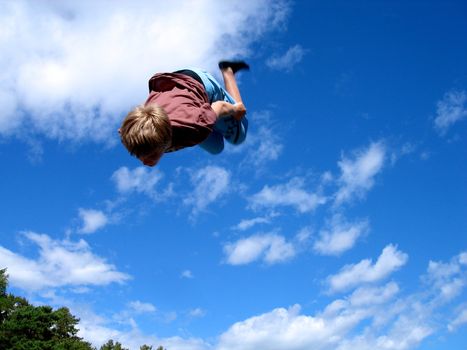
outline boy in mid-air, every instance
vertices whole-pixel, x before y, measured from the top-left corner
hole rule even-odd
[[[219,154],[224,149],[224,139],[232,144],[241,144],[245,139],[248,126],[248,122],[245,116],[246,109],[242,101],[235,77],[235,72],[250,68],[244,61],[221,61],[219,65],[224,81],[225,89],[207,72],[197,69],[185,69],[170,73],[158,73],[149,80],[149,95],[145,103],[129,112],[125,118],[119,130],[122,142],[129,152],[140,160],[143,164],[151,167],[156,165],[164,153],[175,151],[187,147],[198,145],[212,154]]]

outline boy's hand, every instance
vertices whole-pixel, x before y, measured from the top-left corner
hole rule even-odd
[[[238,121],[239,121],[244,117],[246,113],[246,109],[245,105],[241,102],[234,104],[234,107],[235,111],[233,115],[234,118]]]

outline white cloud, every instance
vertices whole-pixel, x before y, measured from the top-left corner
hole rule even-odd
[[[335,196],[335,205],[339,205],[345,202],[351,201],[355,197],[362,197],[374,186],[374,178],[381,170],[384,164],[386,149],[382,142],[376,142],[378,143],[373,143],[366,149],[355,152],[355,155],[353,159],[349,159],[344,157],[338,163],[341,173],[341,174],[338,180],[339,188]]]
[[[437,106],[437,113],[436,117],[434,121],[435,128],[442,136],[446,133],[451,126],[458,122],[467,118],[467,91],[450,91],[444,95],[442,100],[438,101]]]
[[[459,264],[462,265],[467,265],[467,252],[462,252],[458,257]]]
[[[109,220],[105,213],[101,211],[90,209],[85,209],[79,208],[79,215],[82,221],[82,226],[78,231],[86,234],[93,233],[107,225]]]
[[[284,149],[280,135],[281,131],[279,126],[274,124],[269,112],[267,112],[255,113],[249,118],[256,126],[256,132],[249,132],[248,137],[245,142],[241,147],[230,148],[231,151],[240,152],[246,155],[240,166],[249,166],[253,165],[255,170],[261,170],[267,163],[278,159]]]
[[[238,230],[243,231],[247,230],[252,227],[259,224],[266,224],[270,222],[270,218],[266,217],[256,217],[256,218],[240,220],[242,221],[233,228]]]
[[[464,325],[467,324],[467,305],[463,305],[463,306],[460,311],[457,315],[448,325],[448,330],[452,332]]]
[[[132,311],[134,311],[137,313],[152,313],[156,311],[157,310],[155,306],[150,303],[146,303],[139,301],[133,301],[128,304],[128,305]]]
[[[206,311],[200,308],[197,308],[190,310],[189,313],[188,313],[190,317],[197,318],[204,317],[206,315]]]
[[[282,185],[278,185],[270,187],[266,185],[262,190],[254,195],[250,199],[251,205],[254,207],[264,207],[291,206],[296,208],[301,213],[310,212],[320,205],[326,203],[326,198],[318,194],[310,193],[303,189],[305,184],[303,179],[297,177],[292,179],[287,183]]]
[[[248,118],[251,124],[256,127],[250,128],[248,132],[248,136],[243,144],[234,146],[227,145],[225,152],[243,155],[243,159],[240,163],[239,168],[247,167],[252,169],[259,173],[265,172],[265,167],[269,162],[277,160],[282,153],[284,147],[281,135],[283,131],[280,124],[276,124],[269,111],[253,112]]]
[[[392,151],[389,156],[388,154],[388,159],[390,159],[390,163],[393,167],[395,165],[397,161],[404,156],[411,155],[409,154],[414,154],[417,150],[418,146],[416,144],[408,142],[406,142],[399,147],[398,147],[392,150]]]
[[[201,66],[208,69],[214,69],[220,57],[248,56],[250,44],[267,32],[280,26],[287,14],[287,1],[252,0],[239,7],[236,1],[224,1],[168,2],[144,0],[130,2],[118,1],[109,6],[105,2],[85,1],[46,1],[18,0],[0,2],[0,21],[2,29],[0,36],[0,67],[0,103],[4,111],[0,116],[0,134],[20,132],[27,127],[29,132],[38,132],[54,139],[90,140],[104,142],[113,142],[117,140],[116,128],[123,115],[133,106],[144,101],[147,90],[147,79],[156,71],[168,71],[187,66]]]
[[[294,45],[287,50],[284,54],[280,56],[276,56],[269,58],[266,62],[267,66],[271,68],[276,70],[280,70],[291,71],[297,64],[301,62],[306,52],[306,50],[300,45]]]
[[[352,264],[344,266],[339,273],[329,276],[327,280],[331,292],[336,292],[346,290],[364,283],[373,283],[383,279],[393,272],[397,270],[407,262],[408,258],[407,254],[400,251],[393,245],[387,245],[377,260],[373,265],[371,259],[365,259],[356,264]]]
[[[13,252],[0,246],[0,265],[8,268],[11,284],[22,289],[35,290],[51,287],[105,285],[116,282],[121,284],[130,278],[130,276],[117,270],[114,265],[109,264],[103,259],[93,254],[88,244],[83,239],[76,242],[52,240],[48,235],[28,232],[24,236],[39,247],[39,256],[35,259],[31,259]]]
[[[459,295],[467,284],[467,276],[463,271],[463,265],[466,265],[465,260],[467,253],[463,252],[457,256],[453,257],[449,263],[431,261],[429,262],[426,280],[436,288],[439,290],[439,297],[445,300],[450,300]]]
[[[365,317],[364,313],[355,313],[333,319],[326,320],[324,317],[300,315],[300,305],[295,305],[287,309],[283,308],[278,308],[264,314],[250,318],[244,321],[236,323],[227,331],[221,335],[219,345],[216,350],[226,350],[241,349],[245,350],[262,349],[274,350],[285,349],[296,350],[315,349],[331,349],[338,343],[340,338],[346,334],[348,330],[355,326]]]
[[[400,317],[392,326],[388,333],[380,335],[368,334],[363,334],[349,339],[345,339],[336,350],[351,350],[355,349],[364,350],[403,350],[416,349],[422,341],[432,334],[434,330],[427,324],[415,316],[408,318]],[[385,310],[380,310],[380,312],[385,312]]]
[[[418,314],[405,318],[396,313],[396,318],[388,328],[374,327],[371,322],[377,319],[379,313],[383,313],[394,295],[391,290],[392,286],[380,291],[384,293],[389,289],[389,295],[384,299],[379,299],[377,305],[355,305],[341,300],[339,307],[335,307],[338,301],[334,301],[334,308],[327,308],[327,312],[312,316],[300,314],[300,307],[296,305],[288,309],[280,308],[235,324],[221,336],[219,349],[225,350],[236,349],[291,349],[295,350],[316,349],[328,350],[335,349],[356,349],[399,350],[413,348],[431,333],[429,326],[424,324],[409,323],[418,320]],[[364,327],[363,322],[368,322],[369,326]],[[362,333],[358,331],[359,327],[363,328]],[[410,308],[409,302],[406,307]]]
[[[257,134],[249,135],[251,139],[250,146],[250,150],[247,154],[245,161],[245,163],[249,163],[254,165],[256,167],[260,167],[264,166],[267,162],[277,160],[282,153],[283,147],[279,137],[276,135],[274,130],[264,125],[259,125]]]
[[[365,220],[352,223],[346,222],[340,215],[335,215],[328,225],[329,228],[320,231],[319,238],[314,244],[314,250],[319,253],[325,255],[338,255],[352,248],[356,242],[368,229],[368,222]]]
[[[152,197],[155,199],[160,199],[164,197],[164,195],[156,195],[155,187],[162,178],[163,176],[158,169],[149,169],[141,166],[131,170],[126,167],[121,167],[113,173],[112,178],[119,192],[123,194],[128,194],[132,192],[143,193]]]
[[[206,209],[210,204],[218,200],[230,190],[229,184],[230,186],[231,177],[230,172],[221,167],[215,166],[207,166],[197,171],[191,176],[191,180],[194,186],[193,192],[184,199],[184,204],[193,207],[193,214],[195,214]]]
[[[190,279],[194,278],[194,276],[191,270],[185,270],[181,273],[181,277],[184,278]]]
[[[269,264],[279,263],[290,259],[295,256],[296,252],[295,247],[290,243],[286,241],[284,237],[276,234],[258,234],[237,241],[232,243],[229,243],[224,246],[224,252],[226,256],[226,263],[233,265],[240,265],[247,264],[260,259]]]
[[[295,239],[298,243],[298,244],[302,245],[310,240],[311,237],[313,232],[311,228],[307,227],[303,227],[305,228],[300,229],[296,236],[295,235]]]
[[[278,216],[279,214],[275,212],[272,212],[268,214],[268,215],[249,219],[245,219],[241,220],[238,224],[232,227],[233,229],[241,231],[245,231],[257,225],[264,224],[270,224],[273,218]]]

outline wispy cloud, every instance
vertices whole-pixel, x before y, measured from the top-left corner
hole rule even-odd
[[[371,259],[365,259],[356,264],[352,264],[344,266],[339,273],[329,276],[327,280],[330,292],[337,292],[346,290],[364,283],[373,283],[381,280],[385,278],[393,272],[404,266],[408,259],[408,255],[400,251],[393,245],[388,245],[383,250],[377,261],[373,264]]]
[[[235,227],[234,225],[234,229],[238,230],[243,231],[247,230],[259,224],[265,224],[270,223],[271,219],[268,217],[255,217],[257,218],[247,219],[241,220]]]
[[[266,32],[280,26],[288,12],[286,1],[253,0],[239,7],[233,2],[204,1],[200,2],[169,2],[155,6],[152,1],[116,2],[110,7],[103,3],[84,1],[37,2],[28,0],[13,1],[0,2],[0,21],[2,28],[0,43],[2,75],[0,81],[0,102],[3,111],[0,117],[0,135],[18,133],[27,127],[29,132],[38,132],[52,139],[89,140],[108,143],[117,142],[116,126],[122,117],[131,107],[143,101],[146,94],[146,83],[151,74],[157,71],[171,71],[188,66],[200,66],[207,69],[216,68],[216,61],[221,57],[246,56],[251,44]],[[218,45],[227,36],[230,45]],[[220,56],[213,56],[214,51]],[[152,59],[157,56],[157,63]]]
[[[184,270],[183,272],[182,270],[181,276],[182,278],[193,279],[194,277],[194,276],[191,270]]]
[[[261,170],[267,163],[278,159],[282,153],[284,147],[280,136],[282,131],[278,125],[276,125],[271,117],[269,112],[263,112],[259,113],[254,113],[251,118],[257,127],[255,132],[250,132],[244,146],[247,150],[245,159],[242,163],[243,166],[253,165],[257,169]]]
[[[47,235],[27,232],[23,235],[31,242],[38,246],[39,252],[37,259],[32,259],[13,252],[0,246],[0,265],[8,268],[11,284],[19,288],[30,290],[36,290],[47,288],[74,286],[99,286],[117,282],[122,283],[130,279],[130,275],[118,271],[114,265],[108,263],[102,258],[92,253],[88,244],[83,240],[73,242],[66,240],[62,241],[54,240]]]
[[[241,265],[250,263],[254,261],[261,260],[269,264],[272,264],[286,261],[295,256],[296,252],[294,245],[286,240],[283,236],[276,234],[257,234],[246,238],[241,239],[235,242],[229,243],[224,246],[225,259],[228,264],[235,265]]]
[[[244,219],[240,221],[237,225],[233,226],[232,229],[240,231],[245,231],[257,225],[266,224],[270,224],[273,219],[273,218],[278,216],[279,214],[275,212],[272,212],[264,216],[261,216],[248,219]]]
[[[98,230],[104,227],[108,224],[109,220],[107,216],[104,212],[97,210],[91,209],[87,209],[79,208],[79,215],[82,221],[82,226],[79,230],[79,232],[87,234],[96,232]]]
[[[445,94],[442,100],[438,101],[437,106],[437,113],[434,122],[435,129],[442,135],[445,135],[450,127],[451,127],[456,123],[467,118],[467,92],[463,90],[461,91],[457,91],[453,90]]]
[[[334,215],[328,224],[328,228],[321,230],[318,238],[314,244],[314,250],[320,254],[327,255],[338,255],[352,248],[356,242],[368,229],[368,221],[364,220],[351,223],[346,221],[341,215]]]
[[[384,164],[386,153],[386,148],[382,142],[371,143],[368,148],[354,152],[354,157],[351,159],[344,157],[337,163],[341,171],[341,174],[338,180],[339,188],[335,196],[335,205],[339,205],[352,200],[356,197],[362,197],[374,186],[374,178],[381,170]]]
[[[458,312],[456,317],[448,324],[448,330],[452,332],[464,325],[467,324],[467,305],[462,305],[462,306]]]
[[[300,45],[294,45],[287,50],[284,54],[276,56],[271,57],[266,61],[266,65],[271,68],[277,70],[283,70],[288,72],[292,70],[297,64],[301,62],[307,50],[306,50]]]
[[[157,311],[156,307],[150,303],[146,303],[139,301],[130,301],[128,305],[131,310],[137,313],[152,313]]]
[[[450,262],[441,262],[431,261],[430,260],[426,277],[429,283],[439,290],[439,294],[443,299],[448,300],[459,295],[459,294],[467,284],[467,278],[460,273],[467,265],[467,253],[463,253],[452,258]]]
[[[196,318],[200,318],[205,316],[207,312],[204,309],[200,308],[197,308],[190,310],[188,314],[191,317]]]
[[[300,245],[303,245],[309,241],[312,236],[313,232],[311,228],[309,227],[302,227],[304,228],[300,229],[295,237],[295,241]]]
[[[229,171],[221,167],[215,166],[207,166],[194,172],[191,177],[191,181],[194,186],[193,192],[184,199],[183,203],[193,208],[192,213],[195,215],[200,212],[205,210],[209,205],[218,200],[230,190],[231,175]]]
[[[280,206],[291,206],[301,213],[309,212],[314,210],[320,205],[326,203],[326,198],[319,194],[308,192],[304,189],[305,183],[304,179],[297,177],[295,177],[285,184],[276,185],[271,187],[267,185],[259,192],[253,195],[250,199],[250,202],[253,208],[264,207],[274,208]]]
[[[145,167],[138,167],[132,170],[126,167],[121,167],[113,173],[111,178],[115,184],[118,191],[123,194],[129,194],[133,192],[139,193],[143,193],[152,197],[155,199],[162,199],[165,195],[157,195],[156,192],[155,187],[163,177],[162,173],[156,169],[149,169]]]

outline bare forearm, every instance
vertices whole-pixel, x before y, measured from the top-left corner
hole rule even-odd
[[[222,117],[234,114],[235,110],[235,109],[234,105],[224,101],[217,101],[211,104],[211,106],[218,117]]]
[[[234,104],[233,104],[223,101],[217,101],[211,104],[211,106],[218,117],[219,118],[227,116],[233,116],[235,119],[240,120],[242,119],[246,112],[246,109],[242,102]]]

